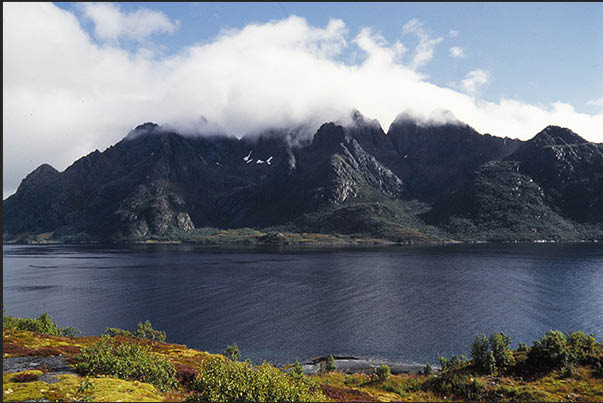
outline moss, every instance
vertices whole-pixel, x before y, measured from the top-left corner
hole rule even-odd
[[[70,401],[82,400],[78,389],[83,378],[75,375],[59,375],[60,382],[50,384],[40,381],[21,383],[11,382],[15,374],[4,374],[3,401],[13,401],[36,400],[40,399]],[[92,397],[94,401],[105,402],[153,402],[162,401],[165,397],[152,385],[139,382],[133,382],[110,378],[88,378],[92,384]],[[22,371],[24,372],[37,373],[41,374],[41,371]]]

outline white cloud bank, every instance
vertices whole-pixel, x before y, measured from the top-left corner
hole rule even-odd
[[[97,148],[102,149],[118,141],[132,128],[145,121],[176,125],[191,130],[203,130],[203,116],[214,126],[236,135],[272,126],[286,126],[310,120],[315,124],[338,118],[354,107],[370,118],[377,118],[386,130],[397,114],[407,110],[426,116],[436,109],[446,109],[481,132],[527,139],[551,123],[566,126],[593,141],[603,142],[603,114],[592,115],[576,112],[571,105],[560,102],[547,106],[530,105],[509,99],[492,102],[448,88],[433,85],[417,70],[432,58],[434,48],[442,39],[429,37],[419,20],[412,20],[403,27],[404,39],[417,35],[418,45],[409,50],[399,41],[391,44],[370,29],[365,29],[356,35],[350,34],[342,20],[333,20],[325,27],[314,27],[301,18],[293,17],[264,24],[251,24],[240,30],[226,31],[209,43],[192,46],[173,56],[153,58],[145,52],[129,53],[113,41],[96,44],[82,28],[77,16],[48,3],[3,3],[3,84],[4,198],[14,191],[23,177],[45,161],[61,171],[78,158]],[[366,57],[357,64],[345,64],[336,58],[346,48],[361,52]],[[102,28],[101,33],[96,33],[104,38],[147,34],[125,34],[123,29]]]

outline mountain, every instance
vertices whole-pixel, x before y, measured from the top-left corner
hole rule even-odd
[[[554,239],[561,240],[584,239],[600,239],[603,233],[603,145],[590,143],[568,129],[550,125],[501,161],[490,162],[480,167],[469,181],[451,195],[446,195],[436,202],[432,210],[421,216],[426,222],[443,228],[462,239],[508,240],[513,238],[521,240]]]
[[[540,235],[554,239],[576,239],[598,233],[602,221],[602,145],[590,143],[567,129],[549,127],[527,142],[481,134],[465,124],[450,119],[444,124],[418,122],[401,113],[385,134],[378,122],[354,112],[347,124],[324,123],[311,138],[304,134],[304,127],[268,131],[239,139],[223,135],[187,136],[149,122],[135,128],[123,140],[101,152],[97,150],[78,160],[61,173],[45,163],[24,178],[16,193],[3,201],[4,241],[94,241],[115,242],[154,239],[195,239],[208,228],[232,229],[249,227],[271,232],[320,233],[393,240],[430,242],[457,239],[539,239]]]

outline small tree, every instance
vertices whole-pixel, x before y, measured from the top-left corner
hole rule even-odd
[[[234,361],[238,361],[241,355],[238,347],[237,344],[232,344],[234,345],[229,345],[224,352],[225,355],[229,355],[232,360]]]
[[[373,368],[373,374],[377,377],[378,381],[384,381],[391,377],[391,370],[389,366],[387,365],[382,365],[377,368]]]
[[[505,335],[504,333],[493,333],[490,337],[490,347],[492,351],[495,361],[495,365],[499,368],[503,368],[513,364],[514,362],[514,358],[512,353],[510,349],[510,337]]]
[[[486,374],[492,374],[496,369],[496,364],[494,356],[489,349],[489,345],[488,340],[484,334],[479,334],[475,339],[472,345],[472,356],[473,364],[475,368],[479,373]]]
[[[322,362],[320,366],[320,372],[323,373],[327,373],[335,371],[336,369],[334,357],[331,355],[327,358],[326,362]]]
[[[136,333],[136,337],[141,338],[145,338],[149,339],[163,343],[166,339],[166,333],[163,331],[155,330],[152,326],[150,321],[146,320],[144,323],[140,322],[138,323]]]

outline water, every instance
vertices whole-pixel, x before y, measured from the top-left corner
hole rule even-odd
[[[95,246],[4,246],[3,297],[7,314],[31,318],[47,311],[59,325],[79,328],[83,335],[99,335],[108,327],[134,329],[139,321],[150,320],[155,328],[167,331],[169,341],[212,352],[222,352],[228,344],[237,343],[243,355],[257,362],[265,359],[276,364],[331,354],[337,354],[410,363],[437,363],[439,355],[468,354],[475,334],[502,331],[511,337],[515,347],[520,342],[530,344],[550,329],[566,331],[583,330],[603,337],[603,245],[593,244],[496,245],[484,244],[358,249],[298,249],[226,248],[167,245],[142,245],[122,248]]]

